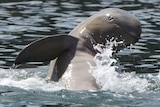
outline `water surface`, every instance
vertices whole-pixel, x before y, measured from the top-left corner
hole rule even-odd
[[[0,73],[0,92],[11,91],[0,95],[0,105],[3,106],[42,106],[57,105],[61,106],[80,105],[97,105],[102,106],[106,105],[123,106],[159,106],[160,94],[160,77],[158,72],[160,71],[160,36],[160,1],[158,0],[147,1],[143,0],[95,0],[90,0],[86,1],[82,0],[38,0],[40,1],[32,0],[5,0],[0,2]],[[32,64],[33,68],[14,70],[10,69],[19,51],[25,47],[25,45],[36,39],[49,35],[64,33],[68,33],[79,23],[100,10],[111,7],[125,9],[133,14],[141,21],[142,29],[141,39],[130,48],[126,48],[117,53],[115,58],[120,64],[118,67],[123,69],[121,71],[132,73],[116,74],[113,69],[111,70],[114,72],[109,72],[111,79],[106,78],[107,82],[103,91],[87,91],[75,92],[66,90],[54,83],[47,83],[44,78],[47,74],[47,66],[49,62],[34,63]],[[95,68],[98,70],[103,71],[102,68]],[[134,73],[138,71],[138,75]],[[112,66],[108,67],[112,68]]]

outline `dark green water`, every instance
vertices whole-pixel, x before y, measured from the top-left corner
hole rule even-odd
[[[66,107],[73,106],[73,107],[82,106],[102,106],[100,107],[109,106],[143,106],[148,107],[152,106],[156,107],[160,106],[159,102],[160,100],[160,75],[157,74],[160,70],[160,5],[160,1],[158,0],[147,1],[143,0],[77,0],[41,0],[37,1],[23,0],[4,0],[0,2],[0,92],[14,91],[0,94],[0,106],[9,107],[51,107],[51,105]],[[34,40],[44,36],[63,33],[68,33],[79,23],[100,10],[111,7],[124,9],[135,15],[141,21],[142,29],[141,39],[134,45],[130,48],[127,48],[121,51],[117,54],[117,58],[122,67],[122,71],[133,72],[144,72],[147,74],[126,74],[128,78],[121,78],[120,83],[116,85],[116,81],[112,83],[114,87],[110,87],[103,91],[97,91],[93,92],[89,91],[75,92],[64,90],[60,90],[60,87],[56,86],[55,83],[45,83],[44,78],[47,74],[47,66],[48,62],[34,63],[36,68],[17,70],[10,70],[17,54],[24,46]],[[115,86],[119,85],[119,87]]]

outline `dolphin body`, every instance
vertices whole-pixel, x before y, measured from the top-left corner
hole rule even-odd
[[[94,57],[98,51],[95,50],[93,46],[97,44],[105,44],[106,40],[110,40],[112,37],[118,41],[124,41],[123,44],[114,47],[115,50],[119,50],[125,47],[138,41],[140,37],[141,31],[141,25],[139,20],[134,16],[127,12],[127,11],[115,8],[108,8],[103,10],[102,10],[87,19],[76,27],[68,34],[59,34],[42,38],[38,40],[34,41],[28,45],[20,52],[15,61],[15,65],[23,64],[27,62],[50,61],[50,64],[47,78],[51,81],[63,82],[65,81],[66,88],[72,90],[84,90],[99,89],[102,87],[96,83],[95,79],[88,71],[90,66],[86,63],[90,63],[90,64],[95,66]],[[67,79],[64,79],[64,75],[67,71],[69,75]]]

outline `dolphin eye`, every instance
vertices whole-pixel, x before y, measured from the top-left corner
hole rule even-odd
[[[113,16],[109,14],[106,14],[107,18],[108,21],[111,22],[114,20]]]
[[[110,22],[114,20],[113,16],[109,15],[108,18],[108,19]]]

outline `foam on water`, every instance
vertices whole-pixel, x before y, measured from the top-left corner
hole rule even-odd
[[[118,44],[116,43],[118,42],[108,42],[105,47],[99,44],[94,48],[101,52],[97,54],[94,59],[96,66],[91,66],[90,64],[90,68],[89,72],[96,78],[96,82],[102,86],[101,90],[109,90],[115,92],[121,93],[139,91],[137,92],[151,91],[155,91],[155,87],[158,92],[160,88],[159,82],[160,84],[160,78],[159,74],[155,76],[151,74],[137,74],[134,72],[129,73],[127,72],[118,72],[120,71],[118,62],[117,61],[113,56],[114,51],[112,49],[113,46]]]
[[[0,69],[0,85],[3,86],[15,87],[27,90],[35,90],[52,91],[56,91],[62,89],[62,87],[58,86],[57,83],[51,82],[47,83],[49,82],[45,81],[44,74],[45,76],[44,72],[39,72],[35,71],[35,73],[33,69],[29,70],[30,69],[24,70],[25,69],[21,70],[11,69],[6,70],[4,69]]]
[[[90,66],[89,72],[95,77],[97,83],[101,85],[102,86],[101,90],[107,90],[120,93],[128,92],[132,92],[136,91],[140,92],[149,91],[156,91],[160,92],[160,73],[156,75],[150,74],[137,74],[134,72],[129,73],[125,72],[119,72],[119,66],[118,62],[113,56],[114,50],[113,52],[112,48],[115,44],[116,46],[116,42],[110,42],[105,45],[107,46],[103,46],[99,44],[95,46],[95,50],[96,48],[100,53],[97,54],[94,59],[96,66]],[[47,74],[47,69],[44,70],[44,72],[41,68],[35,69],[0,69],[0,86],[18,87],[27,90],[34,90],[51,91],[55,91],[60,90],[65,88],[60,86],[60,84],[53,82],[46,82],[45,78]]]

